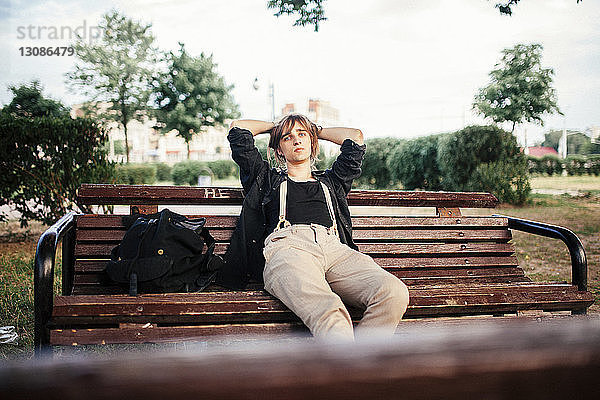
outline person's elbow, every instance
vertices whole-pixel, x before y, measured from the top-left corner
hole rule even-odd
[[[229,131],[230,130],[235,127],[239,127],[239,120],[234,120],[230,123],[229,127]]]
[[[360,145],[364,144],[364,140],[363,133],[360,129],[355,129],[354,135],[354,139],[353,139],[356,143]]]

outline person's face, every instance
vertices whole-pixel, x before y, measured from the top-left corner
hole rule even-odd
[[[311,153],[311,139],[310,134],[307,129],[298,122],[297,121],[289,132],[285,132],[281,138],[279,144],[279,152],[283,155],[287,162],[296,163],[303,162],[310,159]]]

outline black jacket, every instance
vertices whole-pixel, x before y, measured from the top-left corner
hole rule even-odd
[[[269,233],[267,228],[270,224],[266,221],[265,206],[271,201],[278,198],[279,185],[288,176],[285,172],[271,167],[264,161],[255,145],[252,133],[248,130],[235,127],[229,131],[228,138],[232,152],[232,158],[240,166],[240,177],[245,196],[239,220],[231,238],[231,243],[224,257],[225,265],[219,272],[216,283],[235,289],[243,289],[251,278],[263,282],[264,259],[263,254],[264,241]],[[359,177],[366,146],[360,145],[347,138],[341,146],[341,154],[327,171],[314,171],[313,176],[328,186],[332,194],[332,199],[337,221],[337,226],[341,242],[355,249],[357,248],[352,239],[352,230],[350,214],[346,198],[351,188],[353,179]]]

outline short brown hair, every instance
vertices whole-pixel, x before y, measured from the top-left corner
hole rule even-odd
[[[282,137],[286,134],[290,132],[296,122],[302,125],[309,133],[311,140],[311,161],[317,161],[319,152],[318,133],[320,128],[303,115],[294,113],[295,114],[289,114],[283,117],[275,126],[271,131],[269,143],[269,147],[274,150],[276,159],[280,163],[285,164],[286,162],[285,158],[277,152]]]

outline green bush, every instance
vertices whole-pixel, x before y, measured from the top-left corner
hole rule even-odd
[[[220,179],[224,179],[230,177],[239,177],[238,167],[236,163],[232,160],[220,160],[216,161],[208,162],[207,165],[213,173],[215,178]]]
[[[362,174],[356,181],[357,186],[366,188],[381,189],[388,188],[395,185],[394,179],[388,166],[388,160],[397,150],[401,143],[400,139],[390,138],[377,138],[366,140],[366,151],[362,166]]]
[[[585,165],[586,163],[586,157],[579,155],[569,155],[564,159],[565,167],[567,171],[568,175],[583,175],[586,171]]]
[[[587,169],[588,174],[591,175],[599,176],[600,174],[600,155],[589,155],[586,163]]]
[[[527,170],[529,174],[541,174],[543,173],[543,169],[541,163],[541,158],[533,156],[528,155],[527,158]]]
[[[113,143],[114,149],[114,153],[117,155],[125,155],[126,153],[125,140],[115,140]]]
[[[500,160],[492,162],[481,164],[476,168],[470,181],[471,186],[470,190],[490,192],[496,195],[497,198],[503,202],[514,204],[524,204],[531,190],[530,184],[527,177],[526,163],[513,163]]]
[[[388,164],[394,178],[402,183],[403,188],[411,190],[414,189],[439,190],[442,188],[441,175],[437,159],[438,143],[442,135],[431,135],[410,140],[406,142],[391,155]]]
[[[172,171],[172,180],[175,185],[183,185],[185,184],[195,186],[198,182],[198,177],[201,175],[213,175],[212,171],[208,169],[207,164],[199,161],[188,160],[180,162],[174,165]]]
[[[451,134],[442,136],[439,141],[437,158],[442,176],[442,185],[445,190],[456,191],[491,191],[503,202],[520,203],[526,199],[530,191],[527,173],[527,160],[517,144],[516,139],[512,134],[494,126],[470,126]],[[491,184],[492,179],[496,180],[495,185]],[[494,174],[494,167],[499,171]]]
[[[315,164],[315,169],[318,170],[324,170],[328,169],[335,160],[337,156],[333,157],[326,157],[322,147],[321,148],[320,146],[319,151],[318,159]]]
[[[540,160],[540,164],[541,172],[547,174],[551,176],[554,174],[560,175],[562,173],[563,169],[562,161],[557,155],[548,154],[543,156]]]
[[[50,225],[70,210],[78,210],[84,212],[91,212],[90,206],[77,202],[76,192],[82,183],[113,183],[114,166],[107,158],[106,145],[108,138],[107,134],[95,121],[85,118],[72,119],[68,116],[60,117],[20,117],[3,111],[0,115],[0,189],[1,198],[0,206],[6,205],[20,213],[20,224],[26,227],[28,220],[36,220]],[[6,215],[0,212],[0,220],[5,219]]]
[[[132,163],[128,164],[118,164],[116,170],[116,179],[118,183],[125,184],[152,184],[156,182],[157,172],[157,167],[152,164],[139,164]]]
[[[156,179],[159,181],[163,182],[167,181],[171,181],[171,179],[172,167],[167,164],[163,163],[158,163],[154,164],[156,168]]]

